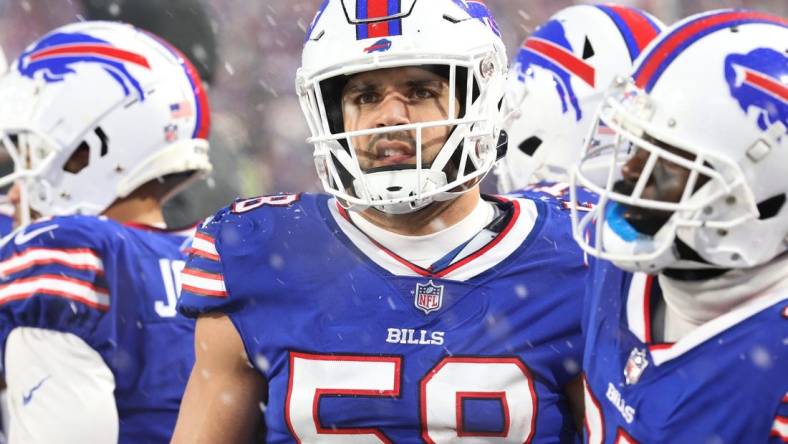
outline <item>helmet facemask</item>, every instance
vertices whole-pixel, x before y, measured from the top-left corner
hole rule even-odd
[[[41,213],[36,211],[37,203],[51,201],[54,191],[53,184],[45,177],[56,161],[57,153],[55,142],[49,138],[43,133],[29,129],[21,130],[6,129],[2,134],[0,141],[3,150],[3,154],[8,156],[13,164],[13,172],[0,177],[0,190],[16,185],[19,202],[14,215],[16,222],[22,225],[27,225]]]

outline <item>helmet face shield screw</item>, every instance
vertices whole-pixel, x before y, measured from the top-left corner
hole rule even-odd
[[[490,78],[494,75],[496,71],[496,67],[495,63],[491,57],[487,57],[480,63],[480,72],[482,79],[486,80]]]

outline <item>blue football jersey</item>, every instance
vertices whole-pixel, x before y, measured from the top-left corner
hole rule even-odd
[[[745,443],[788,442],[788,293],[784,290],[762,295],[747,304],[700,326],[675,343],[657,343],[652,338],[652,309],[662,295],[656,278],[640,273],[627,273],[604,261],[594,261],[589,277],[588,312],[585,318],[586,350],[584,361],[586,409],[586,437],[588,443]]]
[[[13,231],[13,225],[14,221],[13,219],[15,208],[7,196],[0,196],[0,238],[9,234]]]
[[[13,231],[13,217],[9,215],[0,213],[0,238],[9,234]]]
[[[181,397],[194,362],[193,341],[194,322],[176,312],[176,303],[180,277],[191,236],[136,226],[123,225],[104,218],[85,216],[67,216],[48,219],[32,224],[7,241],[0,249],[0,342],[3,351],[9,334],[16,327],[33,327],[75,334],[98,352],[115,377],[115,395],[119,417],[119,443],[168,442],[174,428]],[[45,385],[37,390],[34,402],[46,402],[47,390]]]
[[[460,441],[538,443],[574,442],[578,439],[563,390],[566,383],[578,375],[581,358],[580,313],[586,269],[580,251],[572,241],[567,213],[540,201],[491,198],[503,216],[483,242],[463,246],[469,254],[453,255],[425,270],[377,244],[354,226],[344,211],[329,196],[306,194],[266,197],[242,201],[208,219],[198,231],[184,275],[179,310],[191,316],[218,311],[228,315],[239,332],[251,362],[268,382],[268,402],[265,411],[268,442],[393,442],[400,443]]]

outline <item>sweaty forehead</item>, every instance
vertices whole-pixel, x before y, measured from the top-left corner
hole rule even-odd
[[[378,89],[388,87],[403,87],[410,86],[414,84],[433,83],[444,83],[448,84],[448,79],[429,69],[416,67],[406,67],[404,68],[392,68],[370,71],[357,74],[352,76],[346,85],[343,92],[345,93],[356,90]]]

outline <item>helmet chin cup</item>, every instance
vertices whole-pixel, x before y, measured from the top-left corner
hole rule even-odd
[[[604,250],[619,253],[619,257],[611,258],[615,265],[627,271],[636,272],[654,273],[673,264],[679,259],[672,242],[674,228],[668,224],[661,229],[654,237],[637,232],[621,215],[620,206],[616,204],[611,204],[606,211],[606,216],[602,228],[602,239],[604,239]]]
[[[411,213],[420,210],[436,200],[436,194],[419,200],[417,196],[427,194],[448,184],[445,172],[426,169],[419,169],[414,167],[405,169],[391,169],[367,173],[360,178],[353,181],[353,188],[358,197],[367,201],[374,202],[371,206],[382,212],[394,215]],[[374,205],[375,201],[387,201],[392,203],[381,205]]]

